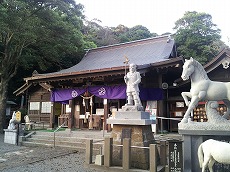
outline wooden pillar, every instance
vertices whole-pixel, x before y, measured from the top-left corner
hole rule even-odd
[[[74,114],[73,116],[74,110],[74,105],[73,100],[69,100],[69,106],[71,109],[71,111],[69,115],[68,122],[68,128],[71,129],[73,125],[72,122],[73,124],[73,118]]]
[[[63,104],[61,104],[61,115],[65,114],[65,105]]]
[[[159,100],[157,106],[158,112],[158,116],[161,117],[167,117],[168,115],[167,116],[165,108],[166,106],[165,102],[164,98],[165,100],[165,96],[164,94],[165,90],[163,90],[163,100]],[[163,120],[163,121],[164,122],[159,124],[159,119],[158,121],[157,128],[157,132],[160,129],[164,130],[165,128],[166,130],[166,126],[167,120]],[[161,71],[159,71],[158,76],[158,80],[159,88],[162,88],[163,79],[163,75]],[[162,125],[162,126],[159,125],[163,124]]]
[[[50,119],[49,126],[50,128],[54,128],[55,118],[54,114],[55,116],[54,107],[55,105],[52,101],[51,104],[51,108]]]
[[[75,105],[74,118],[74,127],[76,128],[80,128],[80,124],[79,119],[80,121],[79,117],[80,119],[80,106],[79,102]]]
[[[158,110],[158,115],[160,116],[164,116],[163,107],[163,100],[159,100],[158,103],[158,108],[157,106]],[[159,88],[162,88],[162,73],[158,73],[158,80]]]
[[[108,106],[108,100],[106,99],[105,98],[103,103],[104,105],[104,130],[107,130],[108,129],[107,122],[108,115],[109,111]]]

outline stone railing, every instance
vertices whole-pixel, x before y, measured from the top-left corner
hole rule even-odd
[[[111,138],[105,138],[104,140],[104,144],[101,146],[103,147],[103,151],[101,151],[100,155],[95,155],[93,150],[94,144],[98,144],[99,143],[94,143],[92,139],[87,140],[86,143],[86,159],[85,161],[87,165],[92,166],[92,168],[96,168],[98,167],[104,169],[112,168],[112,169],[116,168],[125,170],[127,171],[131,169],[135,169],[131,166],[131,150],[132,148],[139,149],[145,149],[149,151],[149,172],[169,171],[169,162],[171,159],[169,161],[169,156],[172,156],[170,152],[169,151],[169,141],[164,140],[156,141],[156,144],[150,144],[150,147],[131,146],[131,139],[125,138],[123,140],[123,144],[121,145],[114,145],[113,143],[113,139]],[[123,152],[121,157],[122,161],[121,166],[114,166],[112,161],[114,147],[121,147],[119,148],[123,150],[121,151]],[[93,157],[96,157],[95,161],[93,161]],[[172,151],[175,152],[175,150]]]

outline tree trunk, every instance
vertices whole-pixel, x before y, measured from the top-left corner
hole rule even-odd
[[[8,86],[8,82],[9,81],[5,82],[2,80],[1,79],[0,90],[0,133],[3,133],[4,130],[2,130],[7,128],[6,119],[6,110],[7,94]]]

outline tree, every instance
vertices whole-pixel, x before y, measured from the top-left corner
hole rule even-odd
[[[129,28],[123,25],[119,25],[116,27],[104,27],[99,24],[100,22],[99,20],[95,19],[91,21],[86,21],[86,25],[84,28],[83,33],[87,36],[88,40],[90,40],[94,42],[99,46],[104,46],[108,45],[121,43],[133,41],[147,38],[155,36],[157,36],[157,34],[155,33],[150,33],[150,31],[145,27],[141,25],[138,25],[131,28]]]
[[[114,44],[119,43],[119,40],[118,40],[116,35],[114,35],[113,28],[108,27],[104,27],[100,25],[101,21],[97,19],[93,19],[93,20],[84,22],[87,24],[84,27],[83,31],[84,35],[87,37],[87,40],[92,41],[99,47]]]
[[[155,33],[150,33],[150,31],[145,27],[141,25],[136,25],[138,26],[135,26],[131,28],[126,32],[125,32],[119,36],[120,42],[134,41],[136,40],[145,39],[151,37],[157,36],[157,34]]]
[[[204,64],[209,61],[214,57],[216,56],[222,43],[220,40],[221,36],[220,35],[220,29],[217,28],[217,25],[212,22],[212,18],[211,15],[204,13],[198,13],[194,11],[192,12],[186,12],[183,17],[175,22],[175,26],[174,29],[176,30],[175,37],[178,49],[178,54],[185,57],[192,57],[199,61],[200,63]]]
[[[79,4],[77,5],[74,0],[32,0],[28,1],[22,0],[5,0],[0,2],[0,66],[1,64],[0,73],[0,132],[3,132],[3,128],[5,128],[5,110],[9,83],[13,76],[15,76],[18,70],[19,66],[26,69],[36,68],[37,69],[49,71],[60,69],[69,65],[68,63],[72,60],[79,61],[85,47],[90,45],[88,42],[84,41],[83,36],[80,30],[83,24],[82,20],[84,17],[82,13],[83,6]]]

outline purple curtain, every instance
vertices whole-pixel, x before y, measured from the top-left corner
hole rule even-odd
[[[162,100],[163,98],[163,93],[162,89],[158,88],[146,88],[140,87],[140,99],[145,101],[146,99],[146,101],[149,100]]]
[[[126,99],[126,86],[124,85],[121,85],[117,86],[96,86],[88,87],[88,91],[92,94],[98,97],[106,99]]]
[[[74,98],[79,96],[85,92],[86,92],[86,89],[84,88],[74,88],[72,89],[65,89],[57,90],[53,90],[51,94],[51,102],[63,102],[67,100],[70,100]]]
[[[51,102],[65,102],[79,96],[88,90],[90,93],[98,97],[106,99],[126,99],[126,85],[120,85],[116,86],[91,86],[87,88],[79,88],[67,89],[53,90],[51,94]],[[162,89],[158,88],[146,88],[140,87],[140,99],[143,100],[162,100],[163,98],[163,93]]]

